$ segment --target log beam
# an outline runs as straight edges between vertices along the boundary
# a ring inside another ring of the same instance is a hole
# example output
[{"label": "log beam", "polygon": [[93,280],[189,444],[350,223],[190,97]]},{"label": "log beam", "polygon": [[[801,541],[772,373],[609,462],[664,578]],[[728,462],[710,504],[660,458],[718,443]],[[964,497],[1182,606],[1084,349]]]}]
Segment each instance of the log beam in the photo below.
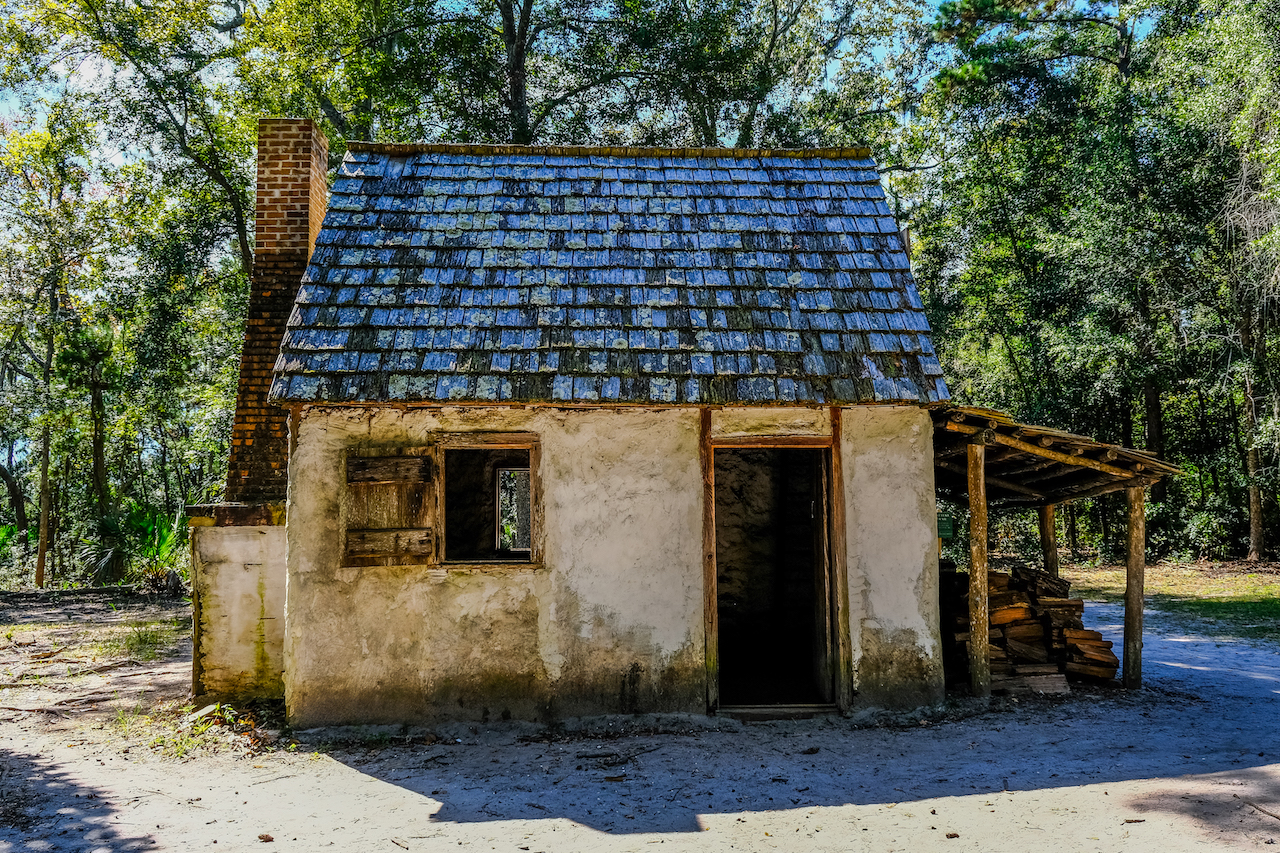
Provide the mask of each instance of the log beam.
[{"label": "log beam", "polygon": [[977,697],[989,697],[991,689],[990,666],[988,648],[989,638],[988,585],[988,529],[985,469],[985,446],[981,432],[968,447],[968,487],[970,520],[969,615],[970,629],[969,652],[970,684],[972,694]]},{"label": "log beam", "polygon": [[1127,689],[1139,689],[1142,683],[1143,614],[1144,603],[1145,565],[1145,522],[1144,489],[1139,486],[1127,488],[1128,510],[1127,563],[1124,617],[1124,649],[1122,682]]},{"label": "log beam", "polygon": [[[1042,493],[1015,483],[993,476],[987,476],[986,482],[993,486],[1009,491],[1035,498],[1043,499],[1047,496]],[[945,470],[962,475],[967,475],[967,469],[956,464],[945,462],[937,462],[936,466]]]},{"label": "log beam", "polygon": [[[998,433],[991,433],[988,441],[1019,449],[1024,452],[1071,465],[1090,468],[1120,477],[1132,477],[1134,471],[1094,460],[1084,456],[1074,456],[1035,445]],[[981,428],[969,426],[965,424],[947,423],[943,428],[949,431],[972,435],[984,432]]]}]

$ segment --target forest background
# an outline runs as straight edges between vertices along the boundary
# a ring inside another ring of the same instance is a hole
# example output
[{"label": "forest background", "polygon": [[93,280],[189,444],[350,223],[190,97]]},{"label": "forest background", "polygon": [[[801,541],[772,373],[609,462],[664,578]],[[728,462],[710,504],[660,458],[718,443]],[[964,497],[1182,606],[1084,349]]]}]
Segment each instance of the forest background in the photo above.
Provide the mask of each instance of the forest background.
[{"label": "forest background", "polygon": [[[1280,517],[1280,340],[1280,0],[1148,0],[1118,3],[888,0],[323,0],[0,0],[0,481],[0,586],[72,585],[132,580],[152,583],[185,563],[185,505],[218,501],[222,491],[252,255],[254,136],[259,115],[305,115],[322,120],[336,166],[348,140],[766,147],[871,145],[910,243],[914,267],[955,400],[1156,453],[1184,467],[1187,475],[1152,488],[1148,522],[1152,557],[1265,560],[1274,545],[1264,534]],[[1123,548],[1122,500],[1104,497],[1069,505],[1058,518],[1077,557],[1103,560]],[[1033,547],[1034,519],[1008,515],[997,528],[1004,547]]]}]

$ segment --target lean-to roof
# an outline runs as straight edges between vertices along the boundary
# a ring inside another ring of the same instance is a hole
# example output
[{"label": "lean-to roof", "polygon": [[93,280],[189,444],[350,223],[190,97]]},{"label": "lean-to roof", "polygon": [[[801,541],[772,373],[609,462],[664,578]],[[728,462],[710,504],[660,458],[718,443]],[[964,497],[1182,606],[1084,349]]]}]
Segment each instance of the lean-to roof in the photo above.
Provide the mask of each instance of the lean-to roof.
[{"label": "lean-to roof", "polygon": [[271,396],[282,402],[533,402],[663,404],[793,404],[946,401],[948,395],[901,240],[867,149],[771,151],[352,144],[348,150],[276,364]]},{"label": "lean-to roof", "polygon": [[1183,474],[1182,470],[1149,452],[1107,444],[1088,437],[1046,427],[1020,423],[1001,412],[983,408],[945,404],[929,407],[934,424],[935,480],[939,496],[956,501],[968,499],[966,447],[976,441],[989,446],[985,456],[984,479],[989,503],[1005,506],[1042,506],[1102,495],[1127,488],[1149,486],[1164,477]]}]

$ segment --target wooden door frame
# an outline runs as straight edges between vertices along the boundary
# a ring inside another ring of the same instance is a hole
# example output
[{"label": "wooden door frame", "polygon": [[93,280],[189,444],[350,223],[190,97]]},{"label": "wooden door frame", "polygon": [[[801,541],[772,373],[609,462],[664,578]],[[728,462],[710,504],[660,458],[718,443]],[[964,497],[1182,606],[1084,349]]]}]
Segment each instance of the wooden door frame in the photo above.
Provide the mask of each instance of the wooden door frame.
[{"label": "wooden door frame", "polygon": [[712,409],[700,408],[699,452],[703,489],[703,525],[702,534],[707,713],[714,714],[719,706],[719,652],[714,453],[716,449],[770,448],[827,449],[829,488],[825,497],[828,552],[825,556],[830,583],[833,635],[830,639],[835,705],[843,712],[852,705],[852,653],[849,629],[849,606],[844,495],[840,440],[842,424],[840,408],[832,407],[830,411],[830,435],[788,435],[712,437]]}]

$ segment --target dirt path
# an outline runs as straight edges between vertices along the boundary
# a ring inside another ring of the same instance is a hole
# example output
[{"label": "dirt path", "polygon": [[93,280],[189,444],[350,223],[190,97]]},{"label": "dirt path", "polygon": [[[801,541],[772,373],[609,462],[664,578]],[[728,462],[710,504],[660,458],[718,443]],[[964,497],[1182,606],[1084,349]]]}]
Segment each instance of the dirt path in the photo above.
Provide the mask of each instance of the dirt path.
[{"label": "dirt path", "polygon": [[[362,742],[323,746],[336,732],[305,734],[297,751],[254,752],[247,737],[225,734],[214,753],[198,749],[186,760],[173,759],[173,727],[121,734],[121,702],[67,716],[0,711],[0,851],[257,850],[266,834],[285,849],[375,851],[466,849],[510,851],[674,850],[946,850],[1175,851],[1267,848],[1280,840],[1280,809],[1280,655],[1270,646],[1205,641],[1181,634],[1152,613],[1146,653],[1149,688],[1133,695],[1119,690],[1080,691],[1065,699],[997,703],[993,712],[963,718],[964,708],[896,719],[894,727],[864,727],[845,719],[742,725],[703,718],[593,722],[590,729],[554,738],[531,726],[441,728],[406,745],[393,731],[366,730]],[[1087,621],[1105,631],[1118,628],[1118,608],[1091,604]],[[152,675],[151,702],[177,687]],[[182,653],[157,668],[182,673]],[[162,733],[160,749],[145,746],[154,731]],[[0,705],[15,705],[10,690],[0,691]]]}]

